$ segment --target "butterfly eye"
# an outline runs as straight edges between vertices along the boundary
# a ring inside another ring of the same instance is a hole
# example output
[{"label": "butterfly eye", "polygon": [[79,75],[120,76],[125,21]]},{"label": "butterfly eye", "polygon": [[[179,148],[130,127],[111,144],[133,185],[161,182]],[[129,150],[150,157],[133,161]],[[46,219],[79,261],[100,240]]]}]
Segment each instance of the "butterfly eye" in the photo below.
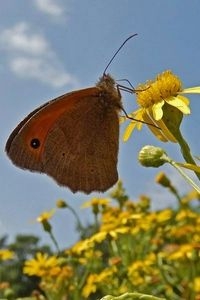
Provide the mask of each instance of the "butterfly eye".
[{"label": "butterfly eye", "polygon": [[31,140],[30,145],[32,148],[36,149],[40,147],[40,143],[39,139],[35,138]]}]

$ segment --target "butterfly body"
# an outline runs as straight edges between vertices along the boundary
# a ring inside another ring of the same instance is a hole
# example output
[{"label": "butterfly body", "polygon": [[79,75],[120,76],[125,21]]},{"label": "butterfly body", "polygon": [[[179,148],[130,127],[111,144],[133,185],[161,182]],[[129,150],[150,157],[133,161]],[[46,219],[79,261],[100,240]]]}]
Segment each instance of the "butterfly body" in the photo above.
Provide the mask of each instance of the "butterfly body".
[{"label": "butterfly body", "polygon": [[115,82],[110,75],[103,75],[97,84],[93,87],[75,91],[64,95],[46,103],[29,114],[12,132],[6,144],[6,151],[9,157],[14,164],[21,168],[46,174],[54,178],[59,185],[66,186],[70,188],[73,192],[81,191],[88,193],[95,191],[99,191],[103,192],[115,184],[118,178],[117,165],[119,134],[119,113],[122,107],[121,98],[120,94],[115,85]]}]

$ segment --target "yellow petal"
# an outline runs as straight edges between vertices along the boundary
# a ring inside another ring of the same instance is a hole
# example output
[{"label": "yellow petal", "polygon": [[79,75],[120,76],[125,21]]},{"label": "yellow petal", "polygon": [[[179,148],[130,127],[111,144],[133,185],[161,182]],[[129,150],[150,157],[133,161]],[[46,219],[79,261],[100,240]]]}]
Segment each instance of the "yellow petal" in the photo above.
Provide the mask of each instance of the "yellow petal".
[{"label": "yellow petal", "polygon": [[190,114],[190,109],[186,103],[186,101],[188,104],[188,100],[187,102],[184,96],[179,95],[175,97],[171,97],[167,99],[165,99],[165,100],[168,104],[175,107],[181,111],[182,113],[186,114]]},{"label": "yellow petal", "polygon": [[54,215],[56,211],[56,209],[52,208],[54,209],[52,209],[49,211],[44,211],[44,212],[40,214],[36,220],[38,221],[36,222],[41,222],[49,220]]},{"label": "yellow petal", "polygon": [[129,115],[137,120],[138,121],[131,121],[127,127],[126,127],[123,137],[123,141],[127,141],[129,139],[132,132],[135,128],[136,126],[138,130],[141,130],[142,126],[142,123],[139,123],[140,120],[143,121],[143,113],[144,109],[139,109],[136,111]]},{"label": "yellow petal", "polygon": [[176,143],[177,141],[173,135],[169,130],[161,118],[161,120],[154,121],[156,120],[153,117],[153,113],[151,109],[147,110],[144,112],[143,113],[143,121],[147,122],[148,123],[152,123],[159,127],[160,128],[153,127],[155,126],[148,125],[148,127],[151,131],[156,137],[158,139],[163,142],[167,142],[170,141]]},{"label": "yellow petal", "polygon": [[169,130],[165,124],[162,119],[158,121],[155,123],[159,126],[162,131],[163,136],[168,140],[166,141],[170,141],[176,143],[177,141],[173,135]]},{"label": "yellow petal", "polygon": [[178,95],[177,98],[181,99],[185,104],[189,106],[190,102],[190,100],[186,97],[182,95]]},{"label": "yellow petal", "polygon": [[128,126],[126,127],[123,137],[123,141],[127,142],[126,141],[130,138],[132,132],[135,128],[137,124],[136,122],[130,122]]},{"label": "yellow petal", "polygon": [[196,94],[200,93],[200,86],[196,86],[196,87],[187,88],[181,91],[180,93],[198,93]]},{"label": "yellow petal", "polygon": [[162,131],[162,130],[156,128],[152,126],[148,125],[148,127],[151,131],[156,137],[157,139],[163,142],[167,142],[168,141],[166,137],[164,135]]},{"label": "yellow petal", "polygon": [[[166,137],[164,135],[161,129],[155,127],[150,125],[147,125],[148,127],[151,131],[156,137],[158,139],[162,141],[162,142],[166,142],[168,141]],[[148,123],[152,123],[158,126],[159,128],[158,122],[154,122],[156,121],[147,114],[149,113],[144,113],[143,118],[144,121]]]},{"label": "yellow petal", "polygon": [[162,101],[161,101],[157,103],[155,103],[152,107],[153,117],[155,120],[159,120],[161,119],[163,115],[163,111],[162,108],[164,104],[164,100]]}]

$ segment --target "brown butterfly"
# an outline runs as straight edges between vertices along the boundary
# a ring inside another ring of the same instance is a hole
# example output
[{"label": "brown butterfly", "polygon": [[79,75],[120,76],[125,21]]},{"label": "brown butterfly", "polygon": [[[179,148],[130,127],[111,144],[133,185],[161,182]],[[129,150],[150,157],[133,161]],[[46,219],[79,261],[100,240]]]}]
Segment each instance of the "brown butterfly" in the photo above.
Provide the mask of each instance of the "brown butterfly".
[{"label": "brown butterfly", "polygon": [[[67,93],[55,99],[50,101],[31,112],[12,132],[6,144],[6,152],[13,163],[20,168],[47,174],[55,179],[58,184],[69,187],[73,192],[81,191],[88,193],[95,191],[104,192],[117,182],[118,178],[117,166],[119,138],[119,112],[123,109],[120,92],[113,78],[104,71],[103,75],[100,79],[96,86]],[[126,42],[135,35],[133,35],[124,42],[112,58],[108,65]]]}]

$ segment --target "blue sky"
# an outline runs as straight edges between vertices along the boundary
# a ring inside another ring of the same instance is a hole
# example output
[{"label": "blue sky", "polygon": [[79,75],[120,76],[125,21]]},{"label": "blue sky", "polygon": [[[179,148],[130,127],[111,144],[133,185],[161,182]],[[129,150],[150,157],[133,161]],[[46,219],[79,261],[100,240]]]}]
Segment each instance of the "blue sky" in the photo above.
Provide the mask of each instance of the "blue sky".
[{"label": "blue sky", "polygon": [[[43,242],[50,242],[46,234],[42,232],[40,226],[33,221],[42,211],[51,209],[55,205],[55,201],[62,198],[70,203],[77,211],[82,221],[86,223],[91,217],[88,210],[79,209],[82,203],[92,197],[81,194],[73,194],[66,188],[61,188],[48,176],[17,169],[8,159],[4,151],[6,140],[11,132],[21,119],[38,106],[55,97],[72,90],[92,86],[97,82],[110,58],[120,45],[130,34],[138,33],[138,36],[128,42],[118,55],[108,70],[116,79],[125,78],[129,79],[134,86],[151,78],[168,68],[181,77],[185,87],[200,85],[200,40],[199,36],[200,22],[200,0],[170,0],[166,1],[154,0],[150,1],[140,0],[100,0],[68,0],[23,0],[15,1],[7,0],[0,3],[0,101],[1,105],[0,116],[0,186],[1,190],[0,235],[7,234],[11,237],[18,233],[31,233],[41,236]],[[141,194],[145,193],[152,196],[154,206],[161,207],[173,204],[174,198],[154,183],[154,177],[158,171],[157,169],[146,169],[140,166],[137,161],[137,153],[146,143],[165,147],[170,156],[180,161],[181,157],[177,145],[161,144],[144,128],[141,133],[135,132],[130,140],[126,144],[120,138],[120,148],[118,169],[128,193],[134,201]],[[77,237],[74,231],[74,219],[68,211],[62,211],[52,219],[54,232],[61,246],[67,246],[74,242]],[[199,141],[198,137],[199,119],[199,96],[191,96],[192,115],[185,118],[182,127],[182,132],[190,144],[194,154],[199,155]],[[187,185],[170,167],[163,167],[158,170],[164,170],[176,184],[187,190]],[[123,94],[123,101],[126,111],[132,111],[137,107],[133,96]],[[94,192],[91,196],[100,196]]]}]

